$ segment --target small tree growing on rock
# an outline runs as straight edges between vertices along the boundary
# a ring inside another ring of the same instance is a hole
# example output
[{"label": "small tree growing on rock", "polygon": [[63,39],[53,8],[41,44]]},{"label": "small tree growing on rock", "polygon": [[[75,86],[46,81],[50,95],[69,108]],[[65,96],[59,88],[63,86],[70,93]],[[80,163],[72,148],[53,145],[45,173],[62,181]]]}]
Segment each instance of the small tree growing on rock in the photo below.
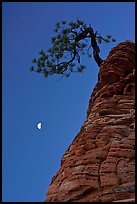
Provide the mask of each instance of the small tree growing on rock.
[{"label": "small tree growing on rock", "polygon": [[76,22],[72,22],[66,23],[68,22],[64,20],[61,22],[57,22],[54,30],[56,34],[56,36],[51,38],[52,47],[45,52],[44,50],[40,51],[39,53],[40,57],[38,59],[34,58],[32,62],[35,64],[31,67],[31,71],[34,71],[38,73],[43,73],[46,78],[55,74],[64,75],[62,76],[69,77],[71,73],[76,72],[81,73],[86,68],[85,65],[81,65],[81,55],[83,55],[87,54],[88,57],[92,57],[91,48],[92,50],[94,59],[98,66],[99,68],[103,60],[99,55],[100,51],[98,44],[102,43],[102,41],[109,43],[110,41],[115,42],[116,40],[109,35],[108,35],[104,38],[96,31],[95,33],[93,29],[90,25],[85,24],[84,21],[80,20],[77,18]]}]

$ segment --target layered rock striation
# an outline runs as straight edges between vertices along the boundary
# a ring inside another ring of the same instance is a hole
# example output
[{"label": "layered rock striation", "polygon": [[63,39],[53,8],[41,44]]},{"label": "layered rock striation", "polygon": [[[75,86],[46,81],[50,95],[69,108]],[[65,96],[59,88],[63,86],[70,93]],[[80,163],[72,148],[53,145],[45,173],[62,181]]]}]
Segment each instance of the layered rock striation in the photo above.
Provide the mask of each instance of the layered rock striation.
[{"label": "layered rock striation", "polygon": [[119,44],[111,50],[107,58],[101,65],[98,77],[98,82],[94,89],[90,99],[86,119],[79,132],[63,156],[61,162],[61,166],[57,173],[53,178],[46,194],[46,202],[73,202],[77,201],[84,202],[107,202],[130,199],[134,199],[135,193],[135,115],[135,44],[131,41],[126,41]]}]

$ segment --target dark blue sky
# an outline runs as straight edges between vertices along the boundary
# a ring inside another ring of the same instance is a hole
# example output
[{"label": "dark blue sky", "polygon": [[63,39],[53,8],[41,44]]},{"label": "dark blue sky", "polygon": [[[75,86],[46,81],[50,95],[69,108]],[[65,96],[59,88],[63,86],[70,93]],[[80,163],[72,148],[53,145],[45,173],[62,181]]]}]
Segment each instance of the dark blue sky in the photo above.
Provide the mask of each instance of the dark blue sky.
[{"label": "dark blue sky", "polygon": [[[94,87],[97,82],[99,69],[93,59],[84,58],[83,61],[87,68],[83,74],[72,74],[70,78],[57,81],[57,77],[45,79],[42,74],[30,73],[29,68],[32,64],[32,59],[38,56],[38,52],[43,49],[45,50],[51,46],[50,39],[54,34],[53,30],[56,22],[64,19],[69,21],[73,21],[78,17],[86,23],[92,25],[94,29],[103,35],[112,34],[113,37],[117,39],[116,43],[106,44],[101,44],[101,57],[105,58],[108,54],[111,48],[120,42],[127,40],[134,41],[135,37],[135,10],[134,12],[135,3],[131,2],[115,3],[117,2],[85,2],[69,2],[36,3],[32,2],[13,2],[11,3],[2,3],[2,196],[3,202],[36,202],[43,201],[52,178],[60,167],[60,163],[62,156],[80,129],[85,120],[90,96]],[[43,128],[39,131],[36,126],[39,121],[43,123]]]}]

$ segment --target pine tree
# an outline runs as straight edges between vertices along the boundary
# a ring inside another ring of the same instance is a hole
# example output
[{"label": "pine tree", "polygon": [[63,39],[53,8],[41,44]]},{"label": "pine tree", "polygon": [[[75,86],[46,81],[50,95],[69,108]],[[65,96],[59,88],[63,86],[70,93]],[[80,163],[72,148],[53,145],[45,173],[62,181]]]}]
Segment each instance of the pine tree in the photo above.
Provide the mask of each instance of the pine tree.
[{"label": "pine tree", "polygon": [[97,31],[95,33],[93,29],[90,25],[85,24],[84,21],[80,20],[77,18],[76,22],[68,22],[64,20],[61,22],[57,22],[54,31],[57,35],[51,38],[52,47],[45,52],[46,51],[42,50],[39,52],[40,57],[37,59],[35,58],[32,60],[33,66],[31,66],[30,70],[33,71],[40,73],[43,73],[46,78],[55,74],[64,75],[62,76],[69,77],[71,73],[76,72],[80,73],[84,71],[85,67],[85,65],[81,64],[81,56],[86,54],[88,57],[92,57],[93,54],[94,59],[98,66],[99,68],[103,60],[99,55],[100,51],[98,44],[102,43],[103,41],[107,43],[111,42],[110,41],[114,42],[116,41],[111,35],[107,35],[104,39]]}]

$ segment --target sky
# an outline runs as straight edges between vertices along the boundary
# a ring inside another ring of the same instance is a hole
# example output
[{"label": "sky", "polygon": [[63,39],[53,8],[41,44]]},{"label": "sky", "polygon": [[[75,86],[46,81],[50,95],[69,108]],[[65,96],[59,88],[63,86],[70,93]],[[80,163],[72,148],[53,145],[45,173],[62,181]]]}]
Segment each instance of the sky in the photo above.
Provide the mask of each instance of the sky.
[{"label": "sky", "polygon": [[[89,100],[92,92],[97,82],[99,69],[93,59],[84,58],[82,63],[86,66],[86,70],[81,74],[74,73],[68,78],[59,79],[58,77],[54,77],[44,78],[42,74],[32,73],[28,70],[32,64],[32,59],[39,56],[37,53],[43,49],[46,50],[51,47],[51,37],[55,36],[54,31],[56,22],[64,20],[71,21],[75,21],[77,17],[89,25],[90,23],[94,30],[105,36],[110,33],[117,41],[109,44],[101,44],[100,49],[101,49],[100,56],[105,59],[112,47],[116,46],[117,44],[126,40],[130,40],[135,41],[135,2],[38,2],[3,2],[2,5],[2,202],[40,202],[45,200],[47,191],[51,181],[52,177],[56,174],[60,167],[61,158],[79,131],[86,118]],[[42,122],[42,130],[37,129],[38,122]]]}]

